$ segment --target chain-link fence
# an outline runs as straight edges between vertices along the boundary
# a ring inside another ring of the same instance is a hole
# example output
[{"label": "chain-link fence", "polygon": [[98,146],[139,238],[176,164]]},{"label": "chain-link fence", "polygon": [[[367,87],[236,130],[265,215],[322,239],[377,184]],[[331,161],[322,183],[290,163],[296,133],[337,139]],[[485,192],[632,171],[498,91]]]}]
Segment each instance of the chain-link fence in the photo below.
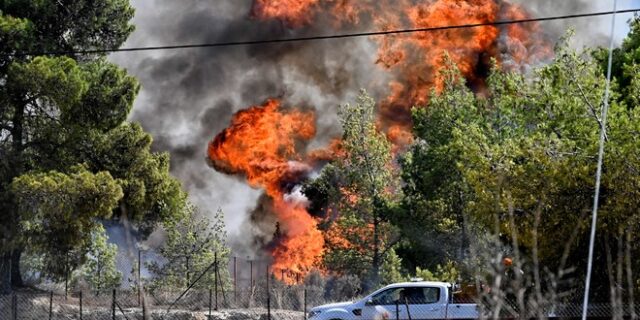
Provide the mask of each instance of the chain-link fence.
[{"label": "chain-link fence", "polygon": [[[406,287],[400,286],[370,297],[355,299],[349,304],[330,307],[321,307],[331,301],[325,300],[325,288],[315,288],[302,285],[267,287],[261,287],[256,286],[253,290],[230,291],[223,294],[214,290],[158,291],[140,293],[129,290],[113,290],[109,292],[70,292],[66,297],[63,293],[18,291],[8,295],[0,295],[0,319],[18,320],[23,319],[174,319],[293,320],[315,319],[408,320],[433,319],[579,319],[582,313],[582,305],[579,300],[545,305],[528,305],[521,311],[517,300],[504,300],[498,309],[495,302],[485,301],[492,296],[484,296],[472,301],[454,296],[450,299],[438,288],[427,285],[411,284]],[[633,319],[640,315],[640,309],[624,307],[617,312],[611,303],[596,302],[589,305],[588,317],[592,319]]]},{"label": "chain-link fence", "polygon": [[[0,320],[37,319],[176,319],[265,320],[269,319],[284,320],[358,320],[485,319],[565,319],[580,318],[582,314],[582,298],[584,289],[581,284],[569,281],[565,288],[539,293],[535,285],[517,277],[502,281],[465,291],[459,287],[452,288],[426,283],[409,283],[395,286],[375,293],[361,291],[358,279],[331,277],[318,273],[305,275],[291,270],[271,268],[268,261],[233,257],[224,262],[215,259],[213,263],[184,275],[183,287],[152,286],[154,280],[163,274],[154,274],[145,268],[145,262],[154,258],[147,253],[139,252],[136,257],[122,256],[118,259],[118,270],[123,273],[123,281],[114,288],[100,289],[79,286],[77,281],[64,281],[60,283],[41,283],[30,290],[19,290],[7,295],[0,295]],[[590,302],[587,314],[589,318],[637,319],[640,311],[635,305],[620,301],[594,301]],[[339,301],[351,301],[351,303],[330,307],[322,306]]]}]

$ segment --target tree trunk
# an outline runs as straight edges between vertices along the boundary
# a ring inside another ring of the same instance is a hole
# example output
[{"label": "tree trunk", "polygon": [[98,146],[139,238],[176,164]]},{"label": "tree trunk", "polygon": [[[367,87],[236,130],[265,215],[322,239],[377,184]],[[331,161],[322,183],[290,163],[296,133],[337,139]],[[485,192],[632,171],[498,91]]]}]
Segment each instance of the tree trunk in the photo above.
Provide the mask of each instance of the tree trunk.
[{"label": "tree trunk", "polygon": [[463,218],[460,224],[461,224],[462,228],[461,227],[461,232],[460,251],[460,255],[459,257],[460,261],[464,261],[467,257],[467,252],[469,245],[468,231],[465,219]]},{"label": "tree trunk", "polygon": [[21,275],[20,261],[23,250],[22,248],[16,248],[11,253],[11,285],[14,287],[23,287],[24,285]]},{"label": "tree trunk", "polygon": [[12,292],[11,291],[11,253],[4,253],[0,258],[0,293],[5,294]]},{"label": "tree trunk", "polygon": [[[12,142],[12,153],[13,160],[11,164],[12,168],[12,172],[8,177],[10,181],[22,174],[24,170],[24,166],[23,153],[24,149],[23,132],[23,126],[25,103],[19,99],[13,99],[15,108],[12,120],[13,126],[11,130]],[[22,248],[18,248],[6,253],[3,259],[3,263],[0,268],[6,268],[2,273],[2,286],[5,286],[5,280],[8,280],[7,286],[15,286],[22,287],[23,283],[20,272],[20,267],[19,263],[22,252]],[[9,219],[8,241],[15,243],[19,235],[16,231],[19,222],[19,218],[14,206],[10,205],[8,212]],[[3,273],[8,272],[8,277]]]},{"label": "tree trunk", "polygon": [[[469,238],[465,214],[464,210],[465,210],[466,197],[464,196],[466,195],[464,191],[457,191],[458,202],[454,204],[455,212],[457,223],[461,228],[461,235],[459,251],[459,261],[463,261],[467,258],[467,254],[469,249]],[[459,176],[458,179],[462,179]]]},{"label": "tree trunk", "polygon": [[186,276],[186,286],[187,288],[190,284],[190,276],[189,269],[190,271],[189,260],[190,260],[188,255],[184,258],[186,258],[186,266],[185,270]]},{"label": "tree trunk", "polygon": [[[381,265],[380,249],[379,238],[379,226],[380,222],[377,213],[374,212],[373,231],[373,251],[372,268],[371,283],[371,287],[377,287],[379,283],[379,273]],[[376,210],[374,207],[374,211]]]}]

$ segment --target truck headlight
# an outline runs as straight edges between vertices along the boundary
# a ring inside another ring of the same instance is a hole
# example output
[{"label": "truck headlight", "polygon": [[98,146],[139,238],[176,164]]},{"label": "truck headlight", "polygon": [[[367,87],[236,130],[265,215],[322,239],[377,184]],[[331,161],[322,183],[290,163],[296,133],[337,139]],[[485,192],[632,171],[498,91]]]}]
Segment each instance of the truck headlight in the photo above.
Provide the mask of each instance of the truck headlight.
[{"label": "truck headlight", "polygon": [[308,319],[312,318],[319,315],[322,312],[318,310],[313,310],[308,313]]}]

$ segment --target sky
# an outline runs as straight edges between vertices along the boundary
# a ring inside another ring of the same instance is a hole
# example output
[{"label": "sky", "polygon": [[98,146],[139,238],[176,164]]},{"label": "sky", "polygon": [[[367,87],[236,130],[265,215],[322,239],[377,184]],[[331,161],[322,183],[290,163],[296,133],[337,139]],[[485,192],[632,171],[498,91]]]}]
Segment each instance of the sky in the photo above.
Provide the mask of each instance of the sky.
[{"label": "sky", "polygon": [[[193,200],[205,213],[223,209],[227,228],[239,249],[251,245],[242,242],[247,232],[246,223],[249,215],[262,191],[250,188],[239,179],[218,173],[208,166],[205,159],[207,143],[219,132],[227,126],[233,113],[248,106],[259,104],[270,96],[284,95],[291,103],[312,104],[318,111],[319,136],[326,137],[337,134],[336,105],[353,100],[359,88],[371,83],[369,78],[379,76],[382,83],[388,80],[385,75],[364,67],[370,64],[370,53],[377,49],[364,38],[350,42],[342,41],[296,49],[306,59],[299,59],[275,49],[246,48],[132,52],[111,54],[110,59],[125,68],[141,81],[142,89],[129,119],[138,122],[154,136],[154,150],[170,152],[172,159],[172,173],[181,180]],[[251,0],[131,0],[137,12],[133,21],[137,29],[123,47],[170,45],[265,37],[270,35],[269,30],[256,29],[246,17]],[[575,29],[574,46],[580,48],[584,46],[607,45],[611,21],[609,16],[553,22],[546,26],[557,37],[570,27]],[[528,8],[534,17],[613,10],[613,0],[513,0]],[[633,15],[625,14],[617,17],[616,43],[620,43],[628,31],[627,20]],[[640,8],[640,0],[618,0],[619,9]],[[339,50],[349,50],[356,53],[342,61]],[[349,72],[348,79],[341,79],[336,70]],[[313,142],[320,145],[326,142],[320,139]]]},{"label": "sky", "polygon": [[[631,12],[626,14],[621,14],[616,16],[616,23],[615,42],[618,46],[629,31],[629,27],[627,23],[628,20],[634,16]],[[613,10],[613,1],[609,0],[591,0],[595,5],[596,11],[609,11]],[[627,9],[640,8],[640,0],[618,0],[618,9],[621,10]],[[597,18],[597,22],[599,26],[605,27],[610,30],[611,22],[611,17]],[[571,1],[569,0],[555,0],[558,1]]]}]

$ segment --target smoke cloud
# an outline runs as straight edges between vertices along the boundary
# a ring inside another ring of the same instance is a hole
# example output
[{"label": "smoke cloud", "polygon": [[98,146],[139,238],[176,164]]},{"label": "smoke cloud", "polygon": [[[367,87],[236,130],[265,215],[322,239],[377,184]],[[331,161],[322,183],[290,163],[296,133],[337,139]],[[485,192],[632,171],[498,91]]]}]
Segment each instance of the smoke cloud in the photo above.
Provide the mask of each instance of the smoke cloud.
[{"label": "smoke cloud", "polygon": [[[224,48],[116,54],[110,58],[125,67],[141,81],[143,88],[136,102],[131,120],[140,122],[154,137],[154,148],[159,151],[168,151],[171,155],[172,174],[179,178],[190,193],[192,199],[200,208],[213,212],[220,206],[225,212],[226,224],[236,250],[256,247],[247,233],[257,235],[264,233],[260,224],[250,223],[250,213],[261,209],[255,207],[261,191],[250,188],[243,181],[216,172],[209,167],[205,159],[208,141],[229,124],[232,114],[248,106],[259,104],[271,97],[283,98],[289,105],[314,108],[321,111],[316,113],[317,139],[310,144],[309,149],[325,145],[330,137],[338,135],[337,105],[353,99],[361,87],[381,87],[388,75],[372,67],[374,45],[364,38],[345,41]],[[138,12],[134,21],[138,29],[124,46],[143,46],[161,44],[199,43],[290,36],[292,32],[279,23],[259,23],[248,18],[252,1],[205,1],[179,2],[168,0],[132,1]],[[242,255],[254,255],[253,251]]]},{"label": "smoke cloud", "polygon": [[[272,97],[283,99],[287,105],[316,109],[316,137],[306,148],[313,149],[323,146],[340,133],[337,116],[337,105],[354,100],[360,88],[365,88],[377,99],[387,96],[392,75],[376,64],[379,43],[365,38],[237,47],[117,53],[110,58],[130,71],[142,84],[142,90],[135,104],[130,120],[140,122],[154,137],[154,149],[171,153],[171,172],[183,182],[193,201],[204,211],[214,212],[219,207],[223,208],[232,246],[240,256],[255,255],[256,241],[264,243],[275,231],[274,217],[264,213],[264,202],[269,200],[259,190],[253,189],[240,179],[215,172],[206,162],[207,143],[228,125],[233,113],[252,105],[258,105]],[[258,21],[250,17],[252,0],[217,1],[213,0],[177,1],[172,0],[132,0],[137,10],[134,22],[137,28],[125,47],[235,41],[336,33],[330,22],[320,15],[314,27],[293,29],[278,21]],[[576,37],[582,45],[604,44],[609,24],[600,20],[595,24],[588,20],[576,20],[551,23],[542,27],[553,42],[571,25],[576,28]],[[537,16],[542,16],[610,9],[599,1],[516,0]],[[295,189],[291,197],[301,197]],[[342,28],[341,32],[355,31]]]},{"label": "smoke cloud", "polygon": [[[550,39],[557,39],[561,36],[569,29],[575,29],[575,34],[572,45],[577,49],[594,46],[608,46],[611,23],[611,16],[600,16],[584,19],[574,19],[560,20],[545,22],[545,32]],[[564,1],[550,0],[538,0],[534,1],[520,0],[514,0],[513,2],[524,6],[531,12],[533,16],[554,16],[566,14],[571,14],[606,11],[613,11],[613,1],[601,1],[579,0]],[[616,25],[615,42],[619,44],[630,29],[626,23],[634,14],[619,14],[616,18]],[[640,0],[622,0],[618,2],[618,9],[620,10],[640,7]]]}]

